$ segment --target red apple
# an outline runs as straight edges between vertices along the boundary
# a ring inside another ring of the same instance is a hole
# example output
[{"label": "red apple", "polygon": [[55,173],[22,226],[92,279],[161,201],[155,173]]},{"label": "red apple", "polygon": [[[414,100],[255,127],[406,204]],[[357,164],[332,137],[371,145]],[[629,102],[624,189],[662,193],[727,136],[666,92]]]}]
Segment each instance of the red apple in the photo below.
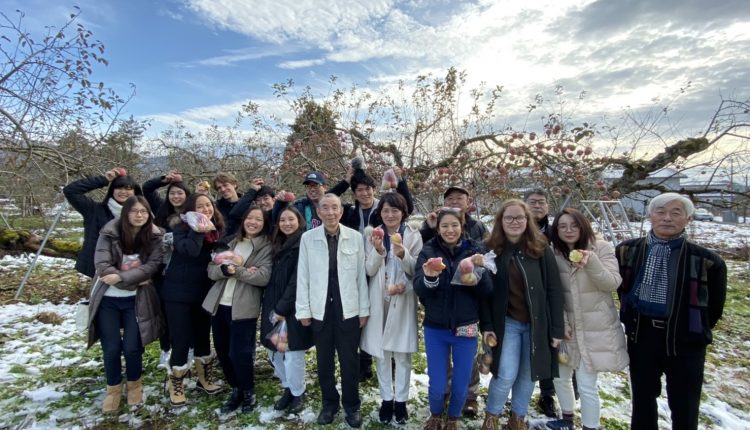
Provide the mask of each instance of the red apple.
[{"label": "red apple", "polygon": [[296,198],[295,194],[289,191],[285,191],[283,197],[283,201],[288,202],[293,202],[295,199]]},{"label": "red apple", "polygon": [[472,263],[471,258],[463,258],[459,264],[458,268],[459,272],[464,273],[469,273],[473,272],[474,268],[474,264]]},{"label": "red apple", "polygon": [[446,265],[442,262],[442,258],[438,257],[434,257],[427,260],[425,264],[430,270],[437,271],[441,271],[445,269]]},{"label": "red apple", "polygon": [[127,171],[125,168],[121,167],[115,167],[117,168],[113,169],[117,176],[127,176]]},{"label": "red apple", "polygon": [[372,232],[372,236],[375,237],[382,239],[383,239],[385,234],[384,230],[380,227],[376,227],[378,228],[374,228]]}]

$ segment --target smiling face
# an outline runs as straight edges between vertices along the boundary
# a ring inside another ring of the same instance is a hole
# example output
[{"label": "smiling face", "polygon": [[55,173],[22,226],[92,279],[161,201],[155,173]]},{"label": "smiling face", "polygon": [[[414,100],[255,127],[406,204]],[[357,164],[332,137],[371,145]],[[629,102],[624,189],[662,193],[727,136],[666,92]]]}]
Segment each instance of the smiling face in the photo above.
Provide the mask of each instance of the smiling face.
[{"label": "smiling face", "polygon": [[469,196],[459,191],[454,191],[446,195],[444,199],[444,206],[459,209],[464,212],[469,208],[471,201]]},{"label": "smiling face", "polygon": [[381,217],[385,225],[389,231],[397,231],[403,219],[403,215],[404,215],[400,209],[392,206],[385,201],[381,209]]},{"label": "smiling face", "polygon": [[654,208],[649,215],[653,231],[655,236],[660,239],[670,239],[675,237],[681,233],[690,221],[690,217],[688,216],[684,206],[679,200],[673,200],[661,207]]},{"label": "smiling face", "polygon": [[222,182],[216,181],[215,187],[219,194],[225,199],[231,202],[238,200],[238,196],[236,188],[236,184],[228,182]]},{"label": "smiling face", "polygon": [[511,205],[506,208],[501,218],[503,231],[509,242],[516,243],[521,238],[527,227],[527,220],[525,211],[521,206],[515,205]]},{"label": "smiling face", "polygon": [[243,225],[244,235],[247,238],[251,238],[256,236],[263,230],[264,224],[264,218],[262,210],[259,207],[250,211],[247,215],[243,221]]},{"label": "smiling face", "polygon": [[168,199],[170,203],[174,208],[180,208],[184,203],[187,197],[186,192],[180,188],[175,186],[170,188],[168,195]]},{"label": "smiling face", "polygon": [[292,234],[298,230],[300,225],[299,220],[294,212],[288,210],[284,210],[281,214],[278,221],[279,230],[284,234],[288,236]]},{"label": "smiling face", "polygon": [[306,193],[307,197],[312,201],[317,203],[325,193],[326,189],[323,185],[312,182],[305,182]]},{"label": "smiling face", "polygon": [[211,220],[214,214],[214,208],[213,204],[209,198],[204,195],[200,195],[196,200],[195,211],[200,213],[204,215]]},{"label": "smiling face", "polygon": [[580,239],[581,235],[580,227],[574,218],[568,214],[564,214],[559,217],[557,233],[562,242],[568,245],[568,249],[574,249]]},{"label": "smiling face", "polygon": [[438,224],[438,233],[445,243],[449,245],[456,245],[460,240],[462,232],[462,224],[458,214],[445,214],[440,220]]},{"label": "smiling face", "polygon": [[368,185],[363,184],[359,184],[354,191],[354,195],[356,200],[362,208],[367,209],[372,207],[374,203],[374,188]]},{"label": "smiling face", "polygon": [[266,211],[272,211],[274,204],[274,197],[273,196],[266,194],[263,195],[255,199],[255,204],[263,210]]},{"label": "smiling face", "polygon": [[122,205],[129,197],[135,195],[135,190],[131,187],[120,187],[113,190],[112,196],[116,202]]},{"label": "smiling face", "polygon": [[344,212],[340,202],[337,198],[328,196],[320,199],[320,202],[317,211],[318,215],[322,221],[326,230],[331,233],[335,232],[338,228],[339,221]]},{"label": "smiling face", "polygon": [[128,212],[127,216],[128,221],[134,230],[138,230],[148,222],[149,218],[149,211],[144,205],[137,201]]}]

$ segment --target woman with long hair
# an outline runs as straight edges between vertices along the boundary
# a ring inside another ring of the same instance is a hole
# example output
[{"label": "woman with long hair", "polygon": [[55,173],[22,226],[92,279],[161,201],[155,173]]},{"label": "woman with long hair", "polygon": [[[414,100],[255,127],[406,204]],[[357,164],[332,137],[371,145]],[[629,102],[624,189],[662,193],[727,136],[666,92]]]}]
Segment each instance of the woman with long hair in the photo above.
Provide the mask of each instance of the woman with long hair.
[{"label": "woman with long hair", "polygon": [[485,244],[496,253],[497,274],[493,277],[493,291],[491,299],[482,303],[482,316],[481,327],[485,344],[496,344],[492,349],[491,379],[482,430],[499,429],[498,419],[512,388],[511,415],[508,421],[508,428],[512,430],[528,429],[525,418],[536,380],[558,376],[556,349],[564,335],[563,318],[563,298],[558,269],[551,249],[533,221],[529,207],[520,200],[512,199],[503,202],[495,217],[493,229]]},{"label": "woman with long hair", "polygon": [[215,364],[215,355],[211,353],[210,340],[211,321],[210,316],[201,306],[212,284],[207,272],[207,267],[211,259],[211,253],[218,241],[224,226],[221,215],[210,198],[203,194],[194,193],[188,197],[184,204],[183,213],[198,212],[213,222],[215,230],[207,231],[197,231],[179,217],[173,218],[171,224],[173,231],[173,250],[171,260],[164,273],[164,281],[161,292],[170,333],[171,351],[168,368],[167,388],[172,406],[178,407],[186,404],[184,385],[184,379],[191,367],[188,358],[189,347],[194,349],[197,383],[198,388],[211,395],[218,393],[221,388],[212,381],[212,370]]},{"label": "woman with long hair", "polygon": [[[382,220],[382,225],[378,226],[384,234],[371,234],[366,244],[366,268],[369,279],[370,318],[362,333],[361,348],[375,358],[382,402],[379,413],[380,423],[387,424],[395,417],[397,424],[405,424],[408,418],[406,403],[408,399],[411,373],[411,354],[418,351],[417,318],[417,299],[412,282],[415,272],[416,260],[422,248],[422,239],[418,230],[406,224],[408,213],[407,203],[403,196],[394,192],[382,194],[375,211],[375,217]],[[395,385],[394,380],[392,361],[395,361]]]},{"label": "woman with long hair", "polygon": [[260,314],[261,302],[264,290],[270,279],[272,259],[271,244],[268,237],[269,213],[258,207],[250,207],[242,217],[241,226],[228,245],[236,259],[232,262],[211,262],[208,266],[208,275],[215,282],[203,302],[203,308],[212,315],[212,325],[215,348],[227,382],[232,389],[230,397],[221,407],[221,411],[225,413],[230,412],[240,407],[243,413],[249,413],[254,409],[256,402],[253,360],[255,349],[257,320]]},{"label": "woman with long hair", "polygon": [[614,248],[609,242],[597,239],[589,221],[579,210],[567,208],[556,215],[551,230],[551,241],[561,278],[565,300],[565,337],[561,351],[566,351],[566,355],[561,355],[559,370],[560,376],[553,380],[562,412],[562,419],[548,422],[547,427],[554,430],[574,429],[575,398],[572,385],[572,376],[575,372],[581,403],[581,419],[584,430],[599,428],[600,406],[597,384],[598,372],[619,371],[628,366],[629,359],[626,349],[626,340],[613,297],[622,280]]},{"label": "woman with long hair", "polygon": [[[170,219],[178,217],[182,210],[184,204],[191,191],[180,175],[173,170],[166,175],[154,177],[143,184],[143,194],[149,202],[155,215],[154,224],[165,230],[164,241],[164,263],[168,264],[171,257],[173,236]],[[158,367],[167,369],[170,347],[168,328],[165,323],[164,333],[160,336],[160,358]],[[153,280],[157,290],[160,294],[163,283],[163,268],[155,275]],[[157,190],[166,185],[166,198],[162,198]],[[162,302],[162,312],[166,313]]]},{"label": "woman with long hair", "polygon": [[[77,256],[75,267],[78,272],[87,276],[93,278],[95,273],[94,254],[100,231],[104,225],[114,218],[119,218],[124,202],[133,195],[142,195],[141,187],[133,178],[125,175],[124,169],[114,168],[107,171],[104,175],[88,177],[72,182],[63,188],[63,192],[67,200],[74,209],[82,215],[84,227],[84,237],[83,246]],[[107,192],[103,200],[99,202],[93,200],[87,193],[107,186]]]},{"label": "woman with long hair", "polygon": [[96,247],[94,258],[98,279],[93,288],[90,299],[88,347],[92,346],[98,338],[102,347],[107,386],[107,393],[102,406],[103,413],[114,413],[118,411],[122,393],[121,356],[125,356],[127,388],[127,404],[134,407],[142,403],[143,391],[141,376],[143,368],[142,357],[146,345],[158,337],[162,328],[159,303],[151,278],[160,266],[162,256],[161,239],[162,233],[153,223],[153,217],[147,201],[143,196],[131,196],[122,203],[122,216],[109,222],[102,228]]},{"label": "woman with long hair", "polygon": [[[474,285],[455,285],[452,280],[462,260],[469,258],[483,265],[484,245],[466,237],[464,229],[464,215],[462,211],[452,208],[443,208],[436,213],[437,235],[425,243],[417,259],[413,284],[415,292],[424,306],[424,336],[429,378],[428,397],[431,416],[424,425],[424,430],[456,430],[467,395],[474,358],[476,353],[480,302],[491,294],[492,285],[488,274],[484,272]],[[452,360],[453,369],[450,402],[447,409],[447,421],[443,417],[449,360]],[[431,259],[441,259],[443,268],[437,268]]]},{"label": "woman with long hair", "polygon": [[[270,280],[264,295],[261,328],[261,341],[268,350],[276,375],[279,379],[284,390],[279,400],[275,402],[274,409],[291,413],[299,413],[304,409],[305,389],[305,353],[313,344],[311,327],[302,325],[295,317],[295,308],[297,284],[297,269],[300,239],[305,229],[305,222],[303,216],[295,207],[290,205],[281,210],[272,235],[273,259],[273,268]],[[276,345],[267,337],[277,322],[286,320],[288,345],[285,351],[279,351]]]}]

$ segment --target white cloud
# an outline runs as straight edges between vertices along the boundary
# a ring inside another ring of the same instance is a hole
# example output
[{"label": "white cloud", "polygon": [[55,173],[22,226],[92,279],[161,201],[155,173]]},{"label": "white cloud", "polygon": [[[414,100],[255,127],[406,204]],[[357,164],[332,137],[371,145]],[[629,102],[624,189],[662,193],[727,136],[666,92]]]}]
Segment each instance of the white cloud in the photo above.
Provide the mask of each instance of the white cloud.
[{"label": "white cloud", "polygon": [[285,61],[278,64],[278,67],[284,69],[291,69],[306,68],[323,64],[327,61],[324,59],[309,59],[307,60],[299,60]]}]

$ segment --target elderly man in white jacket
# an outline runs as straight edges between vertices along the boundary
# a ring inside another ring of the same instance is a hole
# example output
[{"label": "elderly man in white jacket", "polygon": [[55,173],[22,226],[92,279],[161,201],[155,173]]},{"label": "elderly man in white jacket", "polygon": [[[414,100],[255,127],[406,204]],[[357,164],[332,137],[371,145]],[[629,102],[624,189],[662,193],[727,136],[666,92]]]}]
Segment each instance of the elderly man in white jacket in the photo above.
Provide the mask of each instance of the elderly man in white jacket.
[{"label": "elderly man in white jacket", "polygon": [[339,410],[340,395],[336,388],[334,356],[338,353],[342,389],[341,402],[346,413],[345,419],[348,425],[357,429],[362,423],[358,386],[359,368],[358,348],[360,341],[361,329],[367,322],[369,314],[369,301],[366,277],[363,239],[360,233],[339,223],[343,210],[339,197],[333,194],[325,194],[320,201],[316,211],[324,224],[304,233],[301,238],[297,277],[296,316],[303,325],[312,325],[314,341],[316,348],[319,382],[322,394],[322,409],[317,420],[320,425],[330,424]]}]

